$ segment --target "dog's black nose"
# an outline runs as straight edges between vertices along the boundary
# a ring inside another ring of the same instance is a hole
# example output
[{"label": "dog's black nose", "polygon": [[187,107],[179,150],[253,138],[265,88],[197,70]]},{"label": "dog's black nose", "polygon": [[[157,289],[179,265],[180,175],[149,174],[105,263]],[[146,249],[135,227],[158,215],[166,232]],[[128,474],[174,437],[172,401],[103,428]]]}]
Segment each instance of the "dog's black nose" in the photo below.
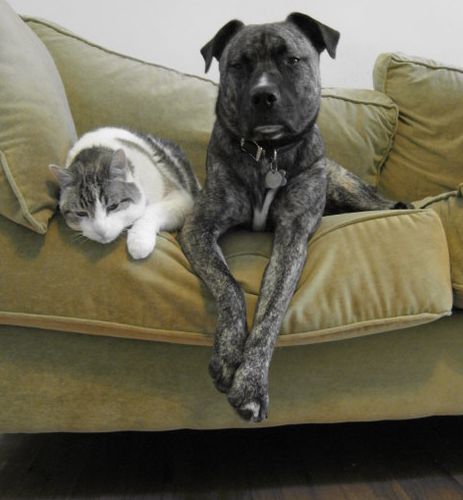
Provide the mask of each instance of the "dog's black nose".
[{"label": "dog's black nose", "polygon": [[270,108],[279,100],[280,96],[277,87],[274,85],[266,85],[264,86],[260,85],[251,90],[251,101],[254,107],[260,109],[266,109]]}]

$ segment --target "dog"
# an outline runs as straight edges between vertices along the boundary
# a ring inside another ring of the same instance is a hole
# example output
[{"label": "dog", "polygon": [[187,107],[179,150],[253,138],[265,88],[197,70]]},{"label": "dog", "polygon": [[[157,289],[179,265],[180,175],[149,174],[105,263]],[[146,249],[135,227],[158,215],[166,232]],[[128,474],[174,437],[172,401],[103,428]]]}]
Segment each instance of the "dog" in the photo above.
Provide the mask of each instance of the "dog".
[{"label": "dog", "polygon": [[[220,82],[216,108],[216,119],[208,147],[205,185],[179,235],[181,247],[194,269],[209,289],[217,303],[218,315],[212,356],[209,365],[209,372],[217,389],[226,394],[230,404],[245,421],[260,422],[268,415],[268,371],[275,343],[285,314],[306,260],[308,240],[318,227],[323,214],[354,211],[407,208],[406,204],[385,199],[354,175],[325,157],[323,143],[316,121],[320,106],[321,90],[319,63],[320,53],[325,50],[334,59],[340,34],[335,30],[304,14],[292,13],[283,22],[259,25],[246,25],[237,20],[230,21],[201,49],[207,72],[214,57],[219,61]],[[262,281],[252,329],[248,332],[244,294],[230,272],[218,243],[218,237],[234,226],[243,226],[257,231],[270,230],[274,233],[272,253]]]}]

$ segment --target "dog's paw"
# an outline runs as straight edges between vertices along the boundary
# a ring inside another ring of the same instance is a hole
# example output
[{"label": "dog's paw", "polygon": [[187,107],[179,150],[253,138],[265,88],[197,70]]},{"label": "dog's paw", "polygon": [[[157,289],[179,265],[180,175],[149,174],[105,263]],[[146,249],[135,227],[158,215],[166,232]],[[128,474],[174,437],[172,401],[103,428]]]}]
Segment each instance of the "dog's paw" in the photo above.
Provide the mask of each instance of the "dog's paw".
[{"label": "dog's paw", "polygon": [[[242,363],[244,346],[248,335],[245,319],[245,311],[242,312],[243,319],[241,321],[223,320],[218,322],[213,351],[209,366],[209,373],[217,390],[223,393],[227,393],[232,385],[235,372]],[[240,316],[240,310],[235,311],[236,316]]]},{"label": "dog's paw", "polygon": [[251,422],[259,422],[267,418],[269,401],[267,375],[266,370],[258,365],[253,365],[250,363],[244,362],[235,373],[232,386],[228,394],[228,401],[242,419]]},{"label": "dog's paw", "polygon": [[127,244],[128,251],[131,257],[136,260],[143,259],[149,256],[153,250],[155,246],[156,240],[156,234],[142,234],[137,231],[128,231]]},{"label": "dog's paw", "polygon": [[241,362],[241,355],[238,353],[227,353],[227,356],[221,356],[215,351],[214,351],[209,363],[209,373],[217,390],[223,393],[228,393],[232,384],[235,373]]}]

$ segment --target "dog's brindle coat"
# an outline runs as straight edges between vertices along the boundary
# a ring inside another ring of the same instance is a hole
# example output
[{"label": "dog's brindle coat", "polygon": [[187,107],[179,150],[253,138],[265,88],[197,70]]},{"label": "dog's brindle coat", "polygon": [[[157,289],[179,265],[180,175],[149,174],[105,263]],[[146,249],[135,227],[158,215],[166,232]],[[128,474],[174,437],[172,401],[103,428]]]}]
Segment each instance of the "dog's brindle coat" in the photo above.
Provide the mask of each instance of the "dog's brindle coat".
[{"label": "dog's brindle coat", "polygon": [[[270,361],[277,336],[306,259],[308,240],[319,225],[323,213],[398,208],[404,208],[403,204],[384,199],[358,178],[324,156],[324,147],[316,122],[320,104],[319,53],[325,49],[334,58],[339,33],[302,14],[294,13],[281,23],[245,26],[237,20],[227,23],[202,50],[208,70],[213,57],[219,60],[220,86],[216,109],[217,118],[208,148],[206,183],[180,235],[181,246],[196,272],[207,285],[217,302],[218,314],[214,345],[209,371],[217,388],[228,395],[228,400],[242,418],[252,421],[260,421],[268,415],[268,375]],[[263,278],[252,330],[248,332],[243,291],[232,276],[217,242],[219,237],[229,229],[239,225],[256,229],[266,229],[274,231],[273,250]],[[286,172],[287,184],[275,189],[267,189],[265,179],[277,150],[277,168]],[[260,145],[266,150],[259,162],[254,159]]]}]

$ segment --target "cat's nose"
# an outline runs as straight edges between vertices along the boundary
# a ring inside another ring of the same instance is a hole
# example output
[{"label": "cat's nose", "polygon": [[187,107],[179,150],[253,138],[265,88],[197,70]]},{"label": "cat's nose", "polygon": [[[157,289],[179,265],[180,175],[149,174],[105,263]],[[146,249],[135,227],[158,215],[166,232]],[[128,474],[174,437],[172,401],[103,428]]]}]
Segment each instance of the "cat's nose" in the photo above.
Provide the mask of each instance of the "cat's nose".
[{"label": "cat's nose", "polygon": [[95,228],[95,232],[98,239],[101,243],[107,243],[111,241],[113,239],[108,232],[108,231],[103,228]]},{"label": "cat's nose", "polygon": [[100,239],[102,243],[108,243],[114,240],[114,238],[113,236],[106,233],[101,235],[100,234]]}]

